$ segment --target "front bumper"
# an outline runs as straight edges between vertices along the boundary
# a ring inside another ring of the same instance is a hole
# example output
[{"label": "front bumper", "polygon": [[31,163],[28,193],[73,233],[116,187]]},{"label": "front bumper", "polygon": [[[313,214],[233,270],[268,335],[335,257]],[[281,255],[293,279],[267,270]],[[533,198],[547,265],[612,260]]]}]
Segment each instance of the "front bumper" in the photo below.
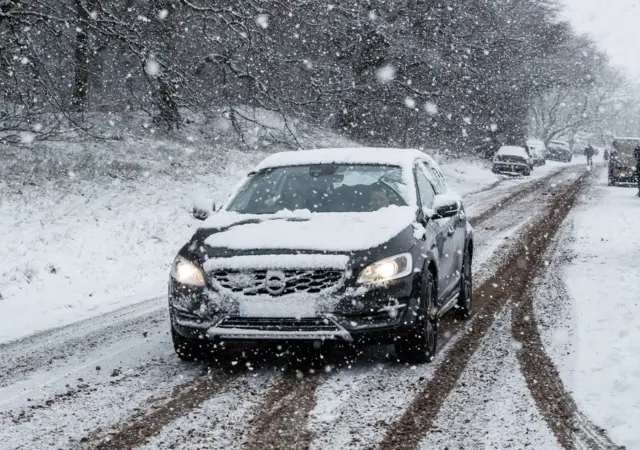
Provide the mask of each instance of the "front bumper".
[{"label": "front bumper", "polygon": [[[394,337],[405,332],[415,323],[418,306],[418,277],[413,274],[403,279],[394,281],[386,285],[368,289],[354,289],[344,288],[320,300],[312,296],[307,296],[308,302],[315,302],[317,308],[306,315],[286,314],[286,308],[277,307],[275,317],[267,310],[260,314],[246,314],[239,303],[261,301],[255,297],[249,298],[227,297],[209,288],[191,288],[179,285],[171,281],[169,287],[169,301],[172,326],[176,332],[186,338],[203,339],[214,341],[258,341],[263,340],[286,341],[335,341],[369,343],[383,343],[393,341]],[[287,302],[286,296],[269,298],[270,302]]]},{"label": "front bumper", "polygon": [[624,183],[633,184],[637,183],[637,174],[635,170],[631,169],[632,170],[625,170],[621,171],[617,170],[613,171],[613,175],[611,177],[615,182],[620,183]]},{"label": "front bumper", "polygon": [[508,174],[510,173],[521,174],[526,172],[530,170],[530,168],[527,164],[511,163],[503,163],[493,162],[493,171],[496,173],[504,173]]}]

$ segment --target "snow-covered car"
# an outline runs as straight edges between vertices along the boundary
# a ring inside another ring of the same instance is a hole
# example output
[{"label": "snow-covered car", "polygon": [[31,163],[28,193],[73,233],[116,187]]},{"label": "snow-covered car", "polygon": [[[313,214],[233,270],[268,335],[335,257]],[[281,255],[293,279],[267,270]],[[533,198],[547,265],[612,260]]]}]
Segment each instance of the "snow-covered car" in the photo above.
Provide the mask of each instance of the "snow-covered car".
[{"label": "snow-covered car", "polygon": [[428,362],[436,350],[438,319],[452,309],[468,318],[472,307],[472,277],[473,233],[460,198],[450,191],[434,159],[418,150],[364,148],[311,150],[273,154],[257,166],[221,209],[209,215],[174,260],[169,285],[171,328],[175,350],[181,359],[197,359],[218,350],[220,341],[261,340],[355,343],[394,343],[399,361]]},{"label": "snow-covered car", "polygon": [[551,141],[547,147],[547,159],[563,162],[572,162],[572,153],[570,145],[567,142],[554,140],[555,141]]},{"label": "snow-covered car", "polygon": [[536,139],[530,139],[526,141],[526,148],[528,148],[531,155],[533,159],[534,166],[546,165],[547,151],[544,141]]},{"label": "snow-covered car", "polygon": [[503,146],[498,151],[494,157],[493,162],[493,173],[515,174],[515,175],[519,174],[527,176],[531,175],[531,162],[525,148],[517,146]]}]

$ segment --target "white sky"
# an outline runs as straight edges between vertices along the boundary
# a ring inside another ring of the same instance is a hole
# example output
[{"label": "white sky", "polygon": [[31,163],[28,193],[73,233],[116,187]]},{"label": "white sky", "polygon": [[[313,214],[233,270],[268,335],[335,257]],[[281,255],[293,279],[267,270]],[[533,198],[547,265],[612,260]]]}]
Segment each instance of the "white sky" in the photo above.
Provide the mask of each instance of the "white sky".
[{"label": "white sky", "polygon": [[626,70],[629,75],[640,81],[640,0],[561,0],[566,6],[565,15],[579,33],[587,33],[594,39],[599,46],[609,54],[612,63]]}]

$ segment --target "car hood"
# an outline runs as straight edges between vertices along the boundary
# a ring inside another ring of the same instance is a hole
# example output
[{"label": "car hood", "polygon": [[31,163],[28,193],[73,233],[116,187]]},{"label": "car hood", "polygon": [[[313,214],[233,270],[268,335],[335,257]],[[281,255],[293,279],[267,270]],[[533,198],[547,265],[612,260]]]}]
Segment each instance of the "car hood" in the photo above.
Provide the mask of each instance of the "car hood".
[{"label": "car hood", "polygon": [[307,211],[282,212],[274,215],[250,215],[224,212],[220,212],[207,219],[198,233],[203,244],[210,249],[226,249],[241,253],[248,251],[260,253],[277,250],[346,253],[375,248],[391,240],[414,223],[416,217],[415,208],[393,206],[373,212],[359,213],[311,213]]}]

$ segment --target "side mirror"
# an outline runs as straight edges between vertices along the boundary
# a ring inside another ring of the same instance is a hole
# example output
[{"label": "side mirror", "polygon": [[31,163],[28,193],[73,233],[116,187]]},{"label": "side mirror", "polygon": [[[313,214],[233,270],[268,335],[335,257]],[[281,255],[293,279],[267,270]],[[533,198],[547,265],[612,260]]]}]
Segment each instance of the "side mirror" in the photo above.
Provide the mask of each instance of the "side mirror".
[{"label": "side mirror", "polygon": [[429,219],[425,214],[421,208],[419,209],[418,209],[416,217],[416,222],[423,225],[424,226],[426,226]]},{"label": "side mirror", "polygon": [[209,202],[206,201],[202,202],[195,202],[192,209],[192,215],[195,219],[200,220],[205,220],[213,213],[217,212],[218,209],[215,203],[211,203],[211,208],[209,208],[207,204]]},{"label": "side mirror", "polygon": [[431,218],[436,219],[447,218],[456,216],[460,212],[461,206],[460,201],[454,197],[447,195],[437,195],[434,201],[434,213]]},{"label": "side mirror", "polygon": [[209,211],[196,207],[193,207],[192,214],[192,215],[195,219],[204,221],[205,220],[209,217]]}]

